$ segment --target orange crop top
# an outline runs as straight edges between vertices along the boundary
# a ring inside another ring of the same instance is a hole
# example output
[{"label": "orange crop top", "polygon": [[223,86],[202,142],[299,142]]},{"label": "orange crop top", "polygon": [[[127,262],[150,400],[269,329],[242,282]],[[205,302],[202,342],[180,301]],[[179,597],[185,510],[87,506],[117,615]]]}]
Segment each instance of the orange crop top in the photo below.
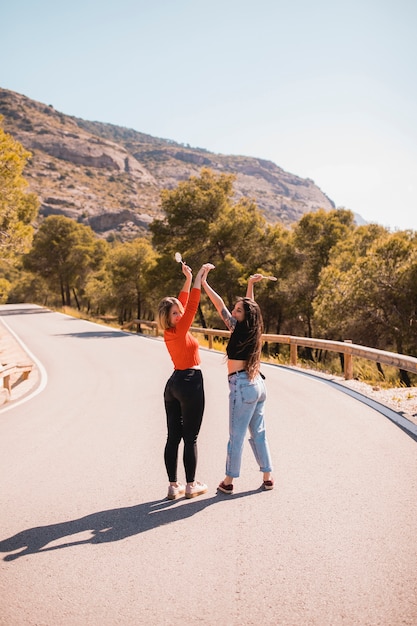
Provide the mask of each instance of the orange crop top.
[{"label": "orange crop top", "polygon": [[181,291],[178,298],[184,307],[184,314],[177,324],[175,328],[170,328],[164,331],[164,340],[174,365],[174,369],[183,370],[199,365],[201,361],[199,354],[199,344],[196,338],[192,336],[189,330],[193,321],[199,304],[201,291],[196,288],[192,288],[191,293]]}]

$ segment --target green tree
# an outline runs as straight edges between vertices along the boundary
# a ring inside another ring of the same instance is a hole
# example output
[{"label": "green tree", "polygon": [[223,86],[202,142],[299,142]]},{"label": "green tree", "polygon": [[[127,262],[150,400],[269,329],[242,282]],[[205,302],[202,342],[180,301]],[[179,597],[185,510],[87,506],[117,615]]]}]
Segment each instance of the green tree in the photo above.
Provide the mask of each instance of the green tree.
[{"label": "green tree", "polygon": [[174,260],[175,251],[180,251],[186,263],[196,270],[204,262],[209,261],[217,265],[212,279],[215,286],[222,294],[229,307],[240,293],[249,273],[255,271],[265,254],[262,244],[266,229],[266,222],[254,202],[246,198],[242,198],[236,201],[233,186],[235,175],[215,174],[210,169],[202,169],[200,177],[192,177],[187,181],[181,182],[174,190],[164,190],[162,194],[162,207],[165,213],[164,219],[154,221],[150,226],[153,244],[160,255],[154,277],[164,277],[163,294],[176,292],[181,279]]},{"label": "green tree", "polygon": [[110,251],[107,267],[110,280],[113,301],[118,311],[119,322],[121,323],[132,318],[132,313],[139,319],[143,318],[152,304],[152,290],[148,276],[155,265],[156,255],[149,241],[144,238],[137,238],[131,242],[120,244]]},{"label": "green tree", "polygon": [[103,267],[97,271],[93,272],[87,277],[84,288],[84,295],[86,302],[86,307],[88,312],[92,312],[96,315],[105,315],[109,310],[113,312],[116,306],[113,292],[111,279],[106,267]]},{"label": "green tree", "polygon": [[0,304],[4,304],[7,303],[10,291],[11,291],[12,286],[10,282],[6,279],[4,278],[0,278]]},{"label": "green tree", "polygon": [[[267,268],[269,256],[265,244],[265,237],[267,230],[267,223],[254,202],[246,198],[242,198],[225,206],[217,219],[211,226],[207,243],[207,260],[216,265],[216,269],[211,278],[216,289],[221,293],[226,303],[230,308],[234,303],[236,297],[245,293],[247,279],[250,273],[255,273],[262,267]],[[200,257],[199,262],[204,262],[205,258]]]},{"label": "green tree", "polygon": [[44,220],[34,238],[32,248],[23,260],[25,268],[42,276],[53,293],[60,293],[62,306],[72,306],[72,295],[80,309],[80,301],[79,297],[89,273],[98,269],[105,256],[105,242],[98,240],[90,227],[80,224],[69,218],[62,216],[49,216]]},{"label": "green tree", "polygon": [[382,347],[378,340],[378,330],[366,315],[360,324],[353,298],[353,291],[357,282],[363,278],[359,268],[365,258],[373,256],[373,248],[377,242],[382,242],[389,238],[389,233],[384,227],[372,224],[356,228],[351,235],[334,247],[330,256],[329,263],[321,272],[320,281],[313,304],[314,315],[317,331],[323,337],[336,340],[351,339],[357,343],[361,343],[376,347]]},{"label": "green tree", "polygon": [[20,270],[16,279],[12,282],[8,297],[8,303],[17,303],[28,302],[40,304],[44,306],[48,306],[48,302],[50,295],[50,291],[47,283],[41,275],[26,271]]},{"label": "green tree", "polygon": [[353,212],[343,209],[338,209],[328,212],[322,209],[303,216],[293,229],[292,249],[287,264],[289,272],[286,283],[287,298],[292,304],[291,316],[294,321],[299,322],[303,334],[309,337],[313,336],[313,304],[320,281],[321,272],[328,264],[332,250],[343,241],[355,229]]},{"label": "green tree", "polygon": [[188,180],[179,183],[177,187],[171,190],[164,189],[161,193],[161,205],[166,217],[160,220],[156,219],[150,225],[153,245],[160,254],[173,258],[176,251],[180,251],[187,262],[191,265],[196,264],[196,259],[208,253],[208,245],[210,241],[210,228],[229,204],[233,193],[233,186],[234,176],[225,174],[215,175],[211,170],[203,168],[200,177],[192,177]]},{"label": "green tree", "polygon": [[353,301],[358,315],[377,328],[380,339],[387,345],[391,344],[398,352],[415,351],[416,347],[417,311],[417,293],[416,289],[417,267],[417,236],[407,231],[390,234],[385,238],[376,241],[366,256],[359,259],[355,267],[356,271],[353,281]]},{"label": "green tree", "polygon": [[32,241],[33,231],[31,224],[37,214],[39,207],[39,202],[35,194],[26,192],[27,183],[22,174],[27,160],[31,155],[13,137],[5,132],[1,126],[2,116],[0,116],[0,259],[7,259],[14,258],[16,254],[27,252]]},{"label": "green tree", "polygon": [[[314,304],[315,315],[320,328],[326,331],[327,336],[333,337],[339,333],[355,342],[386,350],[393,350],[404,354],[417,355],[417,293],[415,287],[417,283],[417,235],[411,231],[391,233],[381,227],[371,225],[359,229],[345,243],[321,276],[321,281]],[[409,385],[410,381],[407,372],[400,371],[400,377],[403,384]]]},{"label": "green tree", "polygon": [[[263,281],[256,285],[256,298],[262,310],[265,329],[267,333],[281,334],[286,325],[290,324],[291,301],[288,295],[288,277],[292,275],[294,251],[291,231],[279,223],[268,226],[259,245],[258,259],[254,261],[254,268],[250,273],[258,272],[266,276],[273,276],[277,278],[277,282]],[[276,350],[280,352],[280,346],[276,345]]]}]

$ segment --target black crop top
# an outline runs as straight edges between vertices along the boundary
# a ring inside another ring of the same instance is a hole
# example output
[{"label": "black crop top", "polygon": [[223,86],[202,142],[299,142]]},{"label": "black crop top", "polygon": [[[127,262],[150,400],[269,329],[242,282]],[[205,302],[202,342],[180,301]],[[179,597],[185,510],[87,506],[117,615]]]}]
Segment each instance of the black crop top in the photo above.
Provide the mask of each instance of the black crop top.
[{"label": "black crop top", "polygon": [[228,358],[234,360],[248,360],[250,355],[254,349],[254,340],[249,340],[249,331],[244,322],[237,322],[235,328],[231,334],[226,350]]}]

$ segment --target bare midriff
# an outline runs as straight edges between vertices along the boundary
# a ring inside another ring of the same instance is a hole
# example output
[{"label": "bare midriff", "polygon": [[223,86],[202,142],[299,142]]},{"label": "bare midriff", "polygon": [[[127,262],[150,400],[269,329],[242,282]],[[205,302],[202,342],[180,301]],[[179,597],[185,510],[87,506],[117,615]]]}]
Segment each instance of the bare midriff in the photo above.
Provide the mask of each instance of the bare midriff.
[{"label": "bare midriff", "polygon": [[246,363],[248,363],[244,360],[238,360],[230,359],[227,361],[228,373],[229,375],[239,371],[242,370],[246,369]]}]

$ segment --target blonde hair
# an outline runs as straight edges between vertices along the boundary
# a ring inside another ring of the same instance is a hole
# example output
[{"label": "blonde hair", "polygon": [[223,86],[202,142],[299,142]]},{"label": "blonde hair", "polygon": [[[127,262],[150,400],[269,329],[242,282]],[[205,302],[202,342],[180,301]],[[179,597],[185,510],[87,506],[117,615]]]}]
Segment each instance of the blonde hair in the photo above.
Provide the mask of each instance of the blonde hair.
[{"label": "blonde hair", "polygon": [[173,305],[177,305],[179,309],[182,314],[184,313],[184,308],[182,304],[176,297],[171,297],[169,296],[162,299],[158,305],[157,316],[157,323],[159,328],[164,331],[172,327],[169,321],[170,312]]}]

